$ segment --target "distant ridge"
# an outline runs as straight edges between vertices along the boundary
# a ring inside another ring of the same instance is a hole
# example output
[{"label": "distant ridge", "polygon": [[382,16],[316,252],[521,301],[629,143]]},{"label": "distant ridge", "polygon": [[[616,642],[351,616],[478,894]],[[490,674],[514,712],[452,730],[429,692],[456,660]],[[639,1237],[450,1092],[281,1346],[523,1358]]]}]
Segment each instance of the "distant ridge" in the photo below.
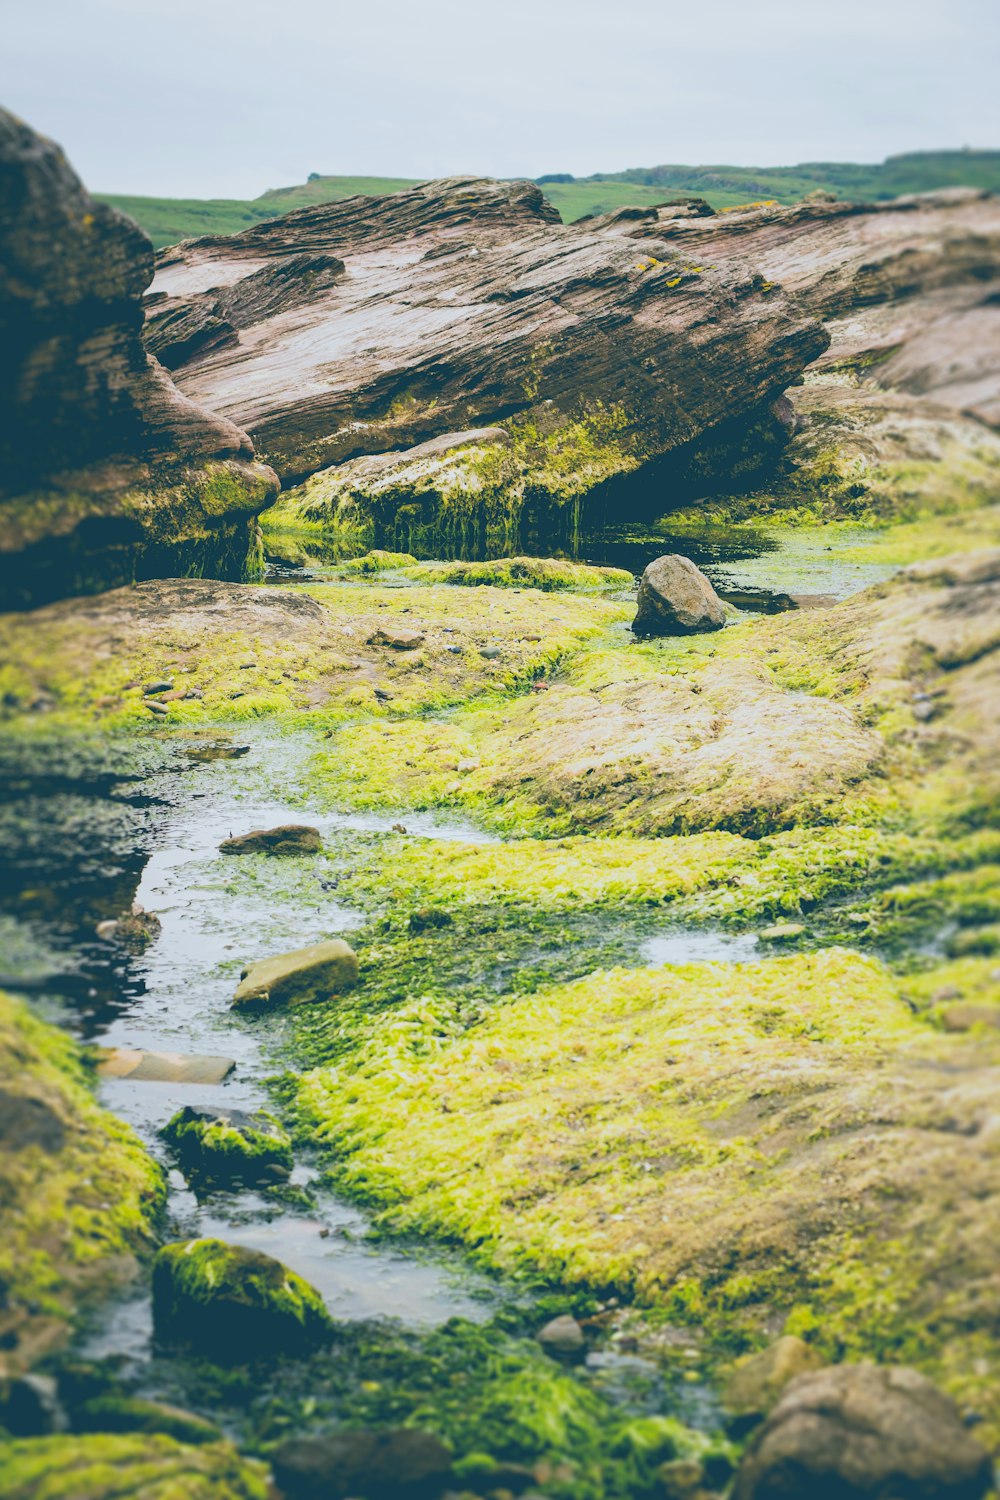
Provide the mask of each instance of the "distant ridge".
[{"label": "distant ridge", "polygon": [[[875,201],[952,186],[967,186],[1000,192],[1000,150],[966,150],[907,152],[877,164],[811,163],[782,167],[665,164],[579,178],[566,173],[549,173],[535,179],[567,223],[593,213],[609,212],[624,205],[648,205],[668,196],[687,193],[705,198],[718,210],[743,202],[771,199],[790,204],[819,189],[852,201]],[[255,200],[173,199],[105,194],[96,195],[127,213],[146,230],[158,248],[193,236],[236,233],[252,224],[310,204],[338,201],[355,194],[385,194],[413,185],[416,179],[311,174],[305,183],[268,190]]]}]

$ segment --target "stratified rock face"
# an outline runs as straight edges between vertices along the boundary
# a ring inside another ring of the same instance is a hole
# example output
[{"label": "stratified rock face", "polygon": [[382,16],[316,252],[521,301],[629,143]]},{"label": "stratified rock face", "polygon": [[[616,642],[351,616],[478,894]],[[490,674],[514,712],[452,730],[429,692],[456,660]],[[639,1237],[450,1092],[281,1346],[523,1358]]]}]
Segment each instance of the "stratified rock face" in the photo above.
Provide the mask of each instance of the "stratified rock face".
[{"label": "stratified rock face", "polygon": [[713,631],[723,627],[726,619],[725,607],[708,578],[690,559],[671,553],[656,559],[647,566],[640,581],[637,600],[637,613],[632,625],[633,632],[640,637],[679,635]]},{"label": "stratified rock face", "polygon": [[788,1388],[745,1457],[736,1486],[737,1500],[787,1500],[796,1496],[822,1495],[830,1500],[856,1500],[878,1496],[934,1497],[938,1500],[979,1500],[991,1486],[992,1465],[985,1449],[965,1427],[953,1402],[917,1371],[899,1367],[882,1368],[871,1365],[842,1365],[799,1376]]},{"label": "stratified rock face", "polygon": [[[228,239],[199,239],[162,253],[148,306],[147,346],[171,362],[182,390],[247,428],[286,480],[353,458],[412,446],[438,436],[519,418],[521,436],[542,469],[567,424],[590,424],[577,444],[616,452],[611,473],[689,446],[725,422],[756,420],[827,343],[823,329],[743,265],[716,270],[709,260],[650,243],[640,252],[617,232],[564,226],[533,184],[456,177],[380,198],[359,198],[298,211]],[[564,467],[579,467],[584,455],[576,451]],[[313,267],[311,285],[303,285],[302,267]]]},{"label": "stratified rock face", "polygon": [[254,462],[251,441],[234,424],[200,409],[180,393],[141,343],[142,294],[153,273],[150,241],[129,219],[90,198],[58,147],[0,110],[0,337],[4,350],[0,381],[0,607],[16,607],[160,573],[212,572],[240,578],[257,540],[256,516],[274,497],[277,486],[272,470]]}]

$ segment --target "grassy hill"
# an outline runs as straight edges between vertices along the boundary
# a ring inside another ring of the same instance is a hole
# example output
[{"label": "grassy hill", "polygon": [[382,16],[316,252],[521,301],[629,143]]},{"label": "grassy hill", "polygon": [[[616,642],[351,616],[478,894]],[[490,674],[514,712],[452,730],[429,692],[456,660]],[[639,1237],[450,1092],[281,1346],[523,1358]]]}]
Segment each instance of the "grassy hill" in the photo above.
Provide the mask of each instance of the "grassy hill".
[{"label": "grassy hill", "polygon": [[[667,164],[575,179],[568,174],[550,174],[537,180],[566,222],[626,205],[647,205],[682,194],[702,195],[718,210],[744,202],[770,198],[789,204],[820,188],[849,200],[872,201],[954,185],[980,187],[1000,192],[1000,151],[916,152],[889,158],[881,164],[815,163],[763,169],[719,165],[697,166]],[[311,204],[338,201],[356,194],[385,194],[413,185],[413,179],[312,175],[304,184],[269,190],[254,200],[172,199],[104,194],[97,195],[130,215],[147,231],[157,248],[188,238],[208,234],[233,234],[256,222]]]}]

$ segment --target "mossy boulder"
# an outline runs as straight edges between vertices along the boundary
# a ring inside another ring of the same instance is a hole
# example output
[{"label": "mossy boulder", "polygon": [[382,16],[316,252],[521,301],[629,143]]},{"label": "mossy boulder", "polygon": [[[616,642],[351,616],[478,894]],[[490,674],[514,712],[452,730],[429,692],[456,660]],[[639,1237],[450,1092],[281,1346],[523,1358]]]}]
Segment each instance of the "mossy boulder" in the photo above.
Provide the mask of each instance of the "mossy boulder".
[{"label": "mossy boulder", "polygon": [[67,1035],[33,1015],[24,1003],[0,992],[0,1075],[5,1079],[0,1095],[0,1201],[3,1205],[3,1233],[0,1237],[0,1332],[3,1336],[0,1371],[22,1369],[41,1348],[62,1340],[81,1296],[128,1278],[137,1268],[137,1257],[152,1253],[156,1218],[164,1197],[163,1175],[130,1128],[99,1107],[92,1094],[91,1075],[84,1052]]},{"label": "mossy boulder", "polygon": [[229,1443],[185,1444],[163,1435],[92,1434],[64,1435],[0,1443],[0,1493],[8,1500],[119,1500],[127,1495],[128,1500],[267,1500],[270,1492],[264,1465],[243,1459]]},{"label": "mossy boulder", "polygon": [[281,1445],[272,1456],[275,1477],[286,1500],[342,1500],[355,1496],[370,1500],[431,1500],[447,1487],[452,1471],[452,1451],[433,1435],[405,1427],[368,1431],[347,1430],[313,1438],[295,1438]]},{"label": "mossy boulder", "polygon": [[220,1364],[241,1359],[265,1359],[278,1352],[303,1353],[329,1340],[334,1326],[318,1291],[277,1260],[261,1252],[213,1239],[196,1239],[167,1245],[157,1254],[153,1268],[153,1308],[156,1337],[160,1343],[193,1346]]},{"label": "mossy boulder", "polygon": [[163,1129],[164,1138],[175,1148],[182,1170],[191,1177],[225,1181],[277,1182],[286,1180],[294,1163],[290,1137],[272,1116],[259,1112],[253,1113],[222,1107],[188,1105],[177,1112]]},{"label": "mossy boulder", "polygon": [[242,971],[240,983],[233,998],[233,1005],[239,1009],[258,1009],[323,1000],[352,988],[358,980],[358,959],[352,948],[342,940],[336,939],[309,945],[303,948],[252,963]]}]

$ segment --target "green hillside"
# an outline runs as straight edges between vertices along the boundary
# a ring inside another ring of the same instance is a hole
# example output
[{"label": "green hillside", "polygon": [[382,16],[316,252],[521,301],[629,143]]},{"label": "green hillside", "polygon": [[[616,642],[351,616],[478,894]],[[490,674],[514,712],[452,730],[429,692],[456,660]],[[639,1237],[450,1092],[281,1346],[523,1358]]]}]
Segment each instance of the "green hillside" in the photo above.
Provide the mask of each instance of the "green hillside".
[{"label": "green hillside", "polygon": [[[890,158],[881,164],[813,163],[762,169],[719,165],[663,165],[579,178],[555,173],[536,179],[566,222],[627,205],[649,205],[680,194],[704,196],[717,210],[766,198],[790,204],[819,189],[849,200],[872,201],[949,186],[971,186],[1000,191],[1000,151],[917,152]],[[356,194],[385,194],[413,185],[413,179],[312,174],[304,184],[268,190],[255,200],[197,200],[98,194],[139,222],[159,248],[192,236],[235,233],[254,223],[308,205],[341,200]]]}]

